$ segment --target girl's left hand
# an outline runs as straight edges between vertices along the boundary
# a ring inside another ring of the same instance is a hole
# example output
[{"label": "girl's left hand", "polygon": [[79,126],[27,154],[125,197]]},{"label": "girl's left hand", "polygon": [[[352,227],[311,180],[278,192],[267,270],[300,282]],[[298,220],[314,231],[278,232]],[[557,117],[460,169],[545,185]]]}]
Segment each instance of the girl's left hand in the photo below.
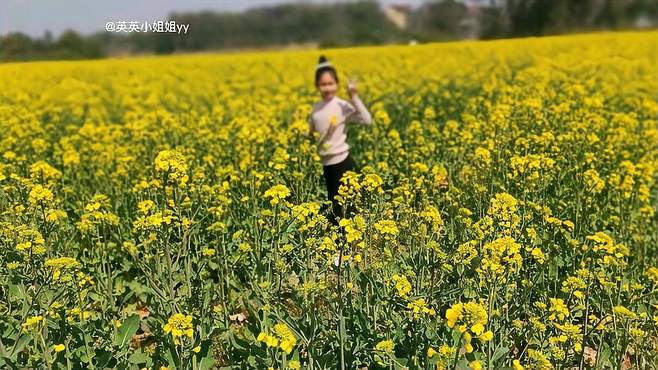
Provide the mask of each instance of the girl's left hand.
[{"label": "girl's left hand", "polygon": [[350,96],[351,97],[357,94],[357,89],[356,84],[357,80],[355,79],[348,79],[347,88],[348,93]]}]

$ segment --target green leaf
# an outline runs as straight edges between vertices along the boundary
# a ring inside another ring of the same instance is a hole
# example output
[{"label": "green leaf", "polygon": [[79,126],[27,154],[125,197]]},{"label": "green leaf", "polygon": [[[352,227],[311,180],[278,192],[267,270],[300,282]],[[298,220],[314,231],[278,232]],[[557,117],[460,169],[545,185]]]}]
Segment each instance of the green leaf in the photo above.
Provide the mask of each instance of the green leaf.
[{"label": "green leaf", "polygon": [[18,354],[24,349],[27,344],[31,342],[33,338],[30,334],[22,334],[18,340],[18,341],[13,349],[13,355],[10,357],[6,357],[14,361],[17,359]]},{"label": "green leaf", "polygon": [[123,348],[129,343],[132,338],[136,333],[139,327],[140,319],[138,315],[134,314],[125,320],[119,328],[118,330],[118,334],[115,338],[115,343],[119,348]]},{"label": "green leaf", "polygon": [[89,359],[89,361],[90,361],[94,360],[98,366],[98,368],[104,369],[105,368],[114,360],[112,352],[104,350],[105,349],[97,349],[94,354],[93,358]]},{"label": "green leaf", "polygon": [[5,368],[18,369],[18,368],[10,358],[5,356],[0,356],[0,365],[3,369]]},{"label": "green leaf", "polygon": [[472,299],[477,297],[477,292],[471,287],[469,286],[465,288],[463,292],[464,297],[468,299]]},{"label": "green leaf", "polygon": [[178,355],[174,346],[170,343],[167,344],[168,349],[166,352],[166,358],[168,363],[168,367],[171,367],[176,368],[180,366],[181,361]]},{"label": "green leaf", "polygon": [[509,348],[505,347],[498,347],[494,352],[491,358],[490,363],[490,367],[494,368],[494,363],[499,359],[509,352]]},{"label": "green leaf", "polygon": [[214,360],[211,351],[208,351],[208,354],[204,357],[201,360],[199,364],[199,370],[208,370],[212,368],[214,364]]},{"label": "green leaf", "polygon": [[129,362],[132,364],[145,364],[150,365],[152,361],[150,357],[142,352],[141,350],[136,350],[129,358]]}]

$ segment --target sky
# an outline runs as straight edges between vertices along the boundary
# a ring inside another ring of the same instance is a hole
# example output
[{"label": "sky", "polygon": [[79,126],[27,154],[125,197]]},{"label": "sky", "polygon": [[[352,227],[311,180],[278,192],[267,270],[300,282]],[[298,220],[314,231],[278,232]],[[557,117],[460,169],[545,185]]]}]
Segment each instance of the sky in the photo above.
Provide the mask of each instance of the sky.
[{"label": "sky", "polygon": [[[55,38],[66,29],[72,29],[84,35],[105,29],[105,23],[109,21],[149,21],[166,20],[168,15],[173,12],[210,10],[239,12],[252,7],[294,2],[330,3],[350,1],[352,0],[0,0],[0,35],[18,31],[22,32],[34,37],[43,36],[46,30],[50,30]],[[420,5],[424,0],[377,0],[383,4],[408,4],[412,6]]]}]

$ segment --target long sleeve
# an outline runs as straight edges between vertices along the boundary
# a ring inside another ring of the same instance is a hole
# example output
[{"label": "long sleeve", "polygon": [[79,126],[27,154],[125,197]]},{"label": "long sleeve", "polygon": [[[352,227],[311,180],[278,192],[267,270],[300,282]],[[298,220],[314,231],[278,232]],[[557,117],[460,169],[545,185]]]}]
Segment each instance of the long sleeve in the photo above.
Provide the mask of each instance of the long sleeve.
[{"label": "long sleeve", "polygon": [[347,121],[352,122],[356,122],[368,125],[372,123],[372,117],[370,113],[357,94],[354,94],[351,99],[351,101],[355,109],[350,115],[347,119]]},{"label": "long sleeve", "polygon": [[329,136],[333,134],[334,131],[336,126],[335,125],[331,125],[325,132],[321,133],[317,141],[318,145],[320,145],[326,141]]}]

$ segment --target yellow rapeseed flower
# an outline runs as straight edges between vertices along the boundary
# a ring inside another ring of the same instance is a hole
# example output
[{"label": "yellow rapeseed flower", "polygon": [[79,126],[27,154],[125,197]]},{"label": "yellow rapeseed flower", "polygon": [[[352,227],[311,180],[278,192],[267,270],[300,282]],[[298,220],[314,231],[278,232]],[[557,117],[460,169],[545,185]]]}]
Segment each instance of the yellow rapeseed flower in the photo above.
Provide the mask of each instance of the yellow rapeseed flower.
[{"label": "yellow rapeseed flower", "polygon": [[193,319],[191,315],[185,315],[180,313],[176,313],[169,318],[167,323],[163,327],[165,334],[171,333],[175,344],[180,344],[180,338],[186,336],[192,339],[193,335],[193,328],[192,321]]}]

